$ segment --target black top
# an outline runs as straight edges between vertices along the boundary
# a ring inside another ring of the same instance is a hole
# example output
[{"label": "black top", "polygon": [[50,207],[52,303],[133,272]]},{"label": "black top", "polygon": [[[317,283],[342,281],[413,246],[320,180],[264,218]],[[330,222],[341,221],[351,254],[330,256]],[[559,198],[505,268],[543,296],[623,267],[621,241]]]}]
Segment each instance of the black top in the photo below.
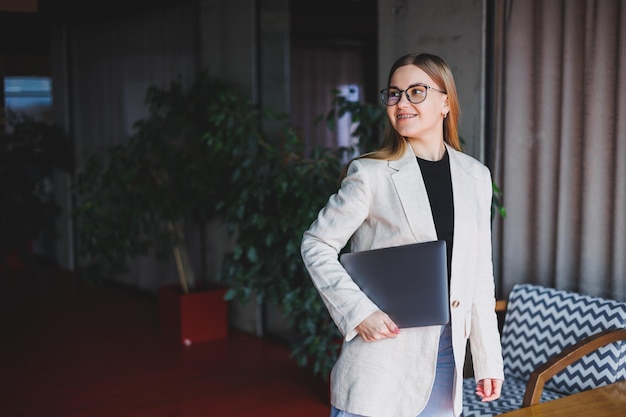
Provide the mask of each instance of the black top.
[{"label": "black top", "polygon": [[449,156],[447,150],[442,159],[438,161],[429,161],[416,157],[420,167],[426,188],[430,204],[438,239],[446,241],[447,251],[448,277],[450,277],[451,271],[451,262],[453,242],[454,226],[454,208]]}]

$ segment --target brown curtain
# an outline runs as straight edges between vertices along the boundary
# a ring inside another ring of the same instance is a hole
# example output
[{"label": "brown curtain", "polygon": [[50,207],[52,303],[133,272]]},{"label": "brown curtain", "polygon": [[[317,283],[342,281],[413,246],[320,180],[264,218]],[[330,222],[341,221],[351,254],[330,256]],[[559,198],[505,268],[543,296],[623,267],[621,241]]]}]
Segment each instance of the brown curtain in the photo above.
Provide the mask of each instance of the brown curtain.
[{"label": "brown curtain", "polygon": [[507,218],[497,220],[494,260],[502,294],[507,294],[515,283],[529,282],[626,301],[626,2],[619,0],[511,0],[498,3],[501,12],[500,87],[496,100],[498,111],[495,178],[503,190]]},{"label": "brown curtain", "polygon": [[343,85],[353,84],[358,86],[363,92],[364,78],[364,67],[362,51],[359,47],[321,46],[293,46],[291,53],[291,114],[293,123],[306,145],[307,149],[317,146],[336,148],[337,144],[336,132],[330,131],[327,127],[325,121],[316,123],[316,117],[324,115],[330,110],[333,97],[332,91]]}]

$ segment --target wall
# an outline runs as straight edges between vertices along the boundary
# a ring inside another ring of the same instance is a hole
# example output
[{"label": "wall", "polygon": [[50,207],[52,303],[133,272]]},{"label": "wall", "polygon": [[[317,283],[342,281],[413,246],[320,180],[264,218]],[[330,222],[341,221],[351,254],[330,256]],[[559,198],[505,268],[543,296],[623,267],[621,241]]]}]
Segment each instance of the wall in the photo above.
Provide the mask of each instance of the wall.
[{"label": "wall", "polygon": [[404,0],[379,0],[378,10],[379,18],[379,88],[386,86],[389,67],[400,56],[407,53],[427,52],[438,55],[448,62],[455,76],[461,109],[460,135],[464,142],[464,151],[482,160],[484,151],[484,130],[485,50],[486,0],[439,0],[435,2]]}]

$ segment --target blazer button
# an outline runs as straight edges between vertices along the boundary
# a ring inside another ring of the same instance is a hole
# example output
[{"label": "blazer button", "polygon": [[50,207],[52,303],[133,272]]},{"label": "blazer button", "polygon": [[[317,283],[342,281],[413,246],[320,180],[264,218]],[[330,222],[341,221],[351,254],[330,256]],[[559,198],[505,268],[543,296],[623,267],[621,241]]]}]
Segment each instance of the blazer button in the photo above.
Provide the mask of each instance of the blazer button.
[{"label": "blazer button", "polygon": [[456,308],[460,305],[460,301],[456,300],[454,300],[451,304],[452,308]]}]

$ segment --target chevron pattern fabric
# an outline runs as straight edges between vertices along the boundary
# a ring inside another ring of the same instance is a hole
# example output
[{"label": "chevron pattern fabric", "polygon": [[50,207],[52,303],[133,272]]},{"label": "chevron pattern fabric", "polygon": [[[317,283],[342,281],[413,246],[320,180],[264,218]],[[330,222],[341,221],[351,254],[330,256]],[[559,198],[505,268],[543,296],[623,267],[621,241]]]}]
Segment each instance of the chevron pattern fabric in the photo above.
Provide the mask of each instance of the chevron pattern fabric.
[{"label": "chevron pattern fabric", "polygon": [[[506,313],[502,339],[505,374],[521,379],[527,380],[534,369],[565,348],[584,338],[608,329],[626,328],[626,303],[528,284],[519,284],[512,290]],[[603,347],[570,366],[547,382],[545,388],[564,394],[570,394],[612,383],[626,378],[626,343],[618,342]]]},{"label": "chevron pattern fabric", "polygon": [[[520,408],[527,380],[534,369],[565,348],[584,338],[605,330],[626,328],[626,303],[528,284],[518,284],[512,290],[509,298],[502,336],[503,354],[506,378],[501,399],[490,403],[480,403],[474,393],[476,383],[472,380],[464,380],[464,417],[488,417]],[[601,348],[574,363],[547,381],[543,391],[542,402],[626,379],[626,342],[616,342]]]},{"label": "chevron pattern fabric", "polygon": [[[522,403],[526,387],[526,381],[513,378],[507,378],[502,389],[501,398],[496,401],[482,403],[475,393],[476,381],[472,378],[466,378],[463,382],[463,389],[464,405],[462,417],[491,417],[511,411],[519,409]],[[544,389],[542,393],[541,402],[553,400],[564,396],[564,395]]]}]

